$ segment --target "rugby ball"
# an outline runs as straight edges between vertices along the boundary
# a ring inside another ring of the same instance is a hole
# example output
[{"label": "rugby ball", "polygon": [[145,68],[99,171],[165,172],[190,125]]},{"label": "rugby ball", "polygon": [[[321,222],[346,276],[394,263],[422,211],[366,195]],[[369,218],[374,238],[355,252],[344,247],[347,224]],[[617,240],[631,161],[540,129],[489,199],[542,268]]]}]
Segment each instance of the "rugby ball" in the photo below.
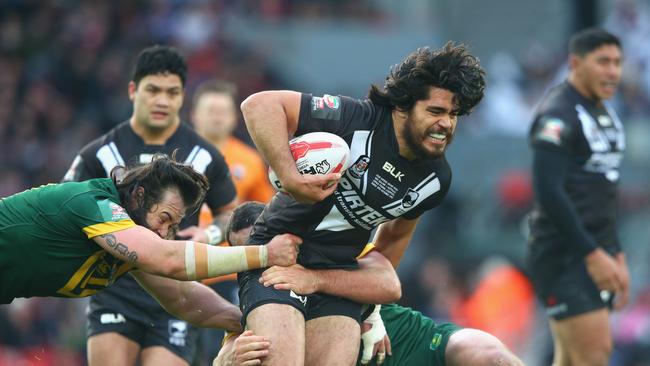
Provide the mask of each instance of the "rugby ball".
[{"label": "rugby ball", "polygon": [[[348,167],[349,162],[350,150],[346,142],[340,137],[334,134],[325,132],[312,132],[290,139],[289,146],[298,170],[302,174],[324,174],[342,172]],[[269,167],[268,177],[271,183],[276,190],[283,191],[281,183],[274,171]]]}]

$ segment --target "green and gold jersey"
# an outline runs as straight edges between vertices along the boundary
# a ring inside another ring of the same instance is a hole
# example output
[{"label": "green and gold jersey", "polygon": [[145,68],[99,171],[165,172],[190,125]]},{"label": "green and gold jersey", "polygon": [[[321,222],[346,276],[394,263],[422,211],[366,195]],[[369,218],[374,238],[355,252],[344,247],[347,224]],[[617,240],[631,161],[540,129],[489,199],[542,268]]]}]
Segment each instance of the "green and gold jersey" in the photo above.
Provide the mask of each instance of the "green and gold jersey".
[{"label": "green and gold jersey", "polygon": [[136,226],[120,203],[118,193],[111,179],[103,178],[85,181],[46,185],[28,190],[0,200],[0,303],[8,303],[17,297],[49,296],[68,297],[83,297],[91,295],[105,288],[130,269],[131,265],[112,256],[92,240],[96,236]]},{"label": "green and gold jersey", "polygon": [[[381,306],[380,314],[391,342],[392,356],[387,356],[383,366],[410,365],[435,366],[445,366],[445,352],[447,343],[451,335],[461,328],[452,323],[440,323],[436,324],[433,320],[414,310],[394,304],[385,304]],[[376,360],[369,364],[374,365]]]},{"label": "green and gold jersey", "polygon": [[[436,323],[430,318],[417,311],[395,304],[383,304],[380,310],[380,315],[386,329],[387,334],[391,342],[392,356],[387,356],[382,366],[407,366],[411,365],[426,366],[446,366],[445,355],[447,343],[451,335],[462,328],[452,323]],[[357,258],[361,258],[375,249],[375,245],[369,242]],[[367,365],[371,366],[376,365],[376,357]],[[362,349],[360,350],[357,365],[361,365],[360,361]]]}]

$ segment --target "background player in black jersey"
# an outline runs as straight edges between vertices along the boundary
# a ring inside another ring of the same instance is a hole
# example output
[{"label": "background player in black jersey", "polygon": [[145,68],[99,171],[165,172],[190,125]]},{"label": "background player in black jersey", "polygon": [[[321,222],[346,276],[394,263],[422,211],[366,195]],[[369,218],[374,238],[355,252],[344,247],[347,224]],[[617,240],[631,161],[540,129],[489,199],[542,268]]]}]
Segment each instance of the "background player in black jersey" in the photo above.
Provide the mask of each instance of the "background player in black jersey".
[{"label": "background player in black jersey", "polygon": [[542,101],[534,118],[530,136],[533,153],[533,180],[536,203],[530,219],[529,268],[537,294],[544,304],[548,313],[555,346],[554,365],[606,365],[612,349],[612,337],[608,321],[609,310],[613,300],[615,308],[623,307],[628,301],[629,276],[625,258],[617,236],[616,224],[618,171],[625,143],[622,124],[612,109],[604,100],[614,95],[621,76],[622,49],[618,38],[600,29],[588,29],[573,35],[569,45],[569,79],[552,90]]},{"label": "background player in black jersey", "polygon": [[[178,148],[177,158],[186,162],[208,178],[210,185],[206,198],[206,203],[215,215],[215,223],[208,230],[198,229],[198,213],[182,221],[178,236],[212,244],[222,241],[221,229],[235,203],[235,189],[227,166],[221,154],[212,145],[201,138],[186,124],[180,121],[179,111],[183,104],[187,66],[182,56],[173,47],[153,46],[143,50],[138,56],[128,88],[129,96],[133,103],[133,113],[131,117],[83,148],[63,180],[81,180],[97,177],[105,177],[116,164],[140,164],[150,160],[153,153],[169,153]],[[114,287],[91,298],[88,316],[88,356],[91,366],[112,363],[133,366],[139,357],[144,365],[190,364],[195,352],[198,329],[167,314],[154,299],[141,289],[129,275],[116,282]],[[102,314],[121,314],[124,321],[117,323],[102,323]]]},{"label": "background player in black jersey", "polygon": [[[275,232],[291,232],[303,238],[299,260],[307,268],[355,268],[356,258],[369,240],[371,231],[379,226],[374,240],[379,250],[389,258],[400,258],[390,252],[401,253],[408,244],[421,214],[439,204],[449,189],[451,172],[443,153],[453,137],[458,116],[468,114],[483,97],[485,84],[484,72],[476,58],[467,52],[465,46],[449,43],[439,50],[418,49],[393,68],[387,78],[384,91],[373,85],[368,100],[360,101],[345,97],[327,95],[317,97],[292,91],[268,91],[255,94],[246,99],[241,106],[248,129],[258,149],[275,171],[289,194],[277,194],[256,223],[250,238],[250,243],[262,243]],[[300,296],[290,291],[267,288],[257,282],[262,271],[249,271],[240,275],[240,301],[247,327],[256,334],[270,339],[273,349],[266,361],[271,365],[330,364],[343,365],[355,363],[359,344],[359,304],[339,297],[322,294]],[[333,174],[321,176],[301,175],[297,170],[288,146],[288,137],[314,131],[332,132],[344,138],[351,148],[351,166],[342,176]]]}]

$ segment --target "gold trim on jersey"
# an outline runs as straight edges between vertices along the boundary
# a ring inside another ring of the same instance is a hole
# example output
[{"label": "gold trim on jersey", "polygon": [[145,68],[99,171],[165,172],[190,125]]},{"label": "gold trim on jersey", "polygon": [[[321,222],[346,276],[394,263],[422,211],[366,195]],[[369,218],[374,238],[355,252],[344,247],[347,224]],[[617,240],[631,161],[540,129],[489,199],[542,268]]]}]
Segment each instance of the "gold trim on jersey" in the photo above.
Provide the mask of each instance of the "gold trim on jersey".
[{"label": "gold trim on jersey", "polygon": [[82,229],[89,239],[101,235],[122,230],[132,227],[136,225],[131,219],[127,219],[114,222],[105,222],[92,225],[85,227]]},{"label": "gold trim on jersey", "polygon": [[357,259],[359,259],[363,257],[373,250],[375,250],[376,249],[374,244],[372,243],[368,243],[364,248],[361,253],[357,256]]},{"label": "gold trim on jersey", "polygon": [[[132,264],[120,261],[113,257],[107,252],[103,250],[99,250],[89,257],[70,278],[68,282],[56,292],[59,294],[68,297],[86,297],[92,295],[110,285],[118,278],[126,272],[134,268]],[[106,257],[112,258],[115,262],[111,264]]]}]

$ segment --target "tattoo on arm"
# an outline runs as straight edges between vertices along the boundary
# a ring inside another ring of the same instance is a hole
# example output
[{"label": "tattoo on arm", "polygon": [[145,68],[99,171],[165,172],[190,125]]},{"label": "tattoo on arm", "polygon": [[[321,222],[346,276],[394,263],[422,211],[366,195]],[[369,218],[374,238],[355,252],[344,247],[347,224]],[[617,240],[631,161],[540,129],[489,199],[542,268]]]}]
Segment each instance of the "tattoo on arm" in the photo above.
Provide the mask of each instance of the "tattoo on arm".
[{"label": "tattoo on arm", "polygon": [[118,242],[115,236],[109,233],[110,234],[104,234],[100,236],[105,239],[108,246],[116,252],[126,257],[128,261],[132,263],[136,263],[138,258],[138,253],[134,250],[129,252],[129,248],[124,244]]}]

